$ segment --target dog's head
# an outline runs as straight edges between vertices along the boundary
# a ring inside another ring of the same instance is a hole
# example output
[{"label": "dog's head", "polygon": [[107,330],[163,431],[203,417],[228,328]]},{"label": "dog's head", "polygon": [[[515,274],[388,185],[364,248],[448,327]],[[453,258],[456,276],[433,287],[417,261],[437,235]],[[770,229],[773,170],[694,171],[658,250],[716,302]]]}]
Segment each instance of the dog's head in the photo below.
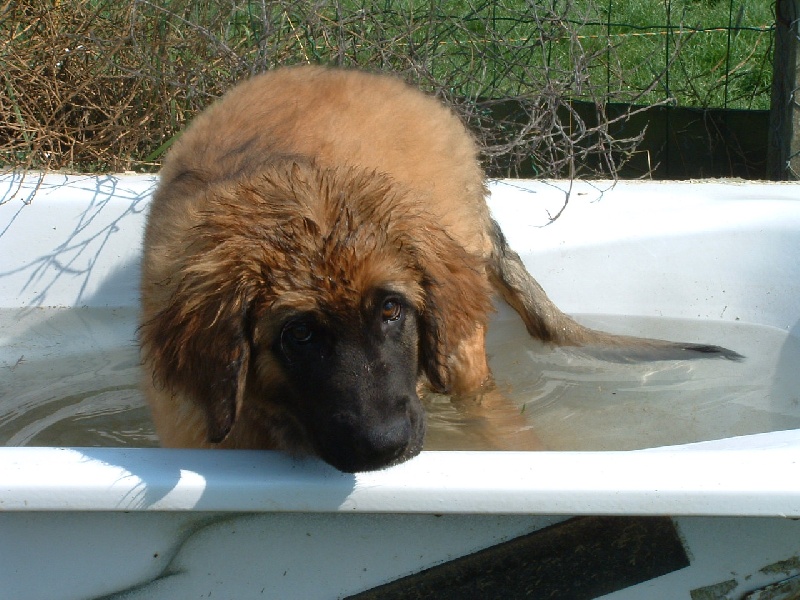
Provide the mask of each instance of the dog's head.
[{"label": "dog's head", "polygon": [[197,222],[170,279],[175,288],[167,305],[141,328],[145,357],[159,382],[192,398],[206,412],[208,440],[217,443],[245,428],[260,428],[277,448],[314,453],[340,470],[351,472],[376,469],[404,461],[421,451],[425,426],[424,412],[416,391],[421,378],[427,378],[433,387],[446,392],[449,383],[448,358],[458,343],[484,321],[489,310],[483,265],[455,242],[426,213],[421,203],[384,176],[352,170],[321,170],[311,165],[292,163],[263,172],[257,179],[209,190],[197,215]]}]

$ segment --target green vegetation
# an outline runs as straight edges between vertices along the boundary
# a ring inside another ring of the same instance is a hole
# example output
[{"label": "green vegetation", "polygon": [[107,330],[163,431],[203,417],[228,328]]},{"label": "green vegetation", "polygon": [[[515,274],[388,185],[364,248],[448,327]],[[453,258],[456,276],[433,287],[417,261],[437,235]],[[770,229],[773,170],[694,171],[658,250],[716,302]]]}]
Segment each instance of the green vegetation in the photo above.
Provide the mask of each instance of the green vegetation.
[{"label": "green vegetation", "polygon": [[[0,165],[89,170],[157,169],[162,155],[188,120],[237,81],[276,65],[314,62],[390,70],[452,102],[487,146],[488,162],[499,167],[529,160],[542,175],[581,171],[611,174],[636,145],[637,135],[625,140],[611,140],[604,106],[610,103],[667,104],[705,108],[768,109],[770,98],[773,3],[767,0],[635,0],[336,0],[330,3],[305,0],[22,0],[0,3],[0,135]],[[576,99],[597,107],[597,114],[584,120],[570,107]],[[511,116],[497,105],[509,100],[519,107]]]},{"label": "green vegetation", "polygon": [[[582,0],[531,3],[523,0],[466,0],[405,2],[353,0],[317,6],[314,20],[290,3],[272,15],[272,32],[284,29],[283,42],[289,41],[303,60],[364,65],[380,62],[393,66],[404,51],[406,60],[421,60],[436,77],[449,77],[456,92],[464,96],[501,97],[523,93],[532,69],[545,69],[560,74],[573,72],[576,62],[586,62],[594,84],[626,101],[653,103],[669,100],[678,105],[705,108],[769,109],[771,76],[771,46],[774,17],[770,0],[723,2],[719,0],[639,0],[635,2]],[[248,4],[248,12],[232,15],[232,38],[258,40],[264,33],[263,23]],[[478,65],[492,74],[477,81],[469,74]],[[576,98],[585,96],[577,84],[573,91]]]},{"label": "green vegetation", "polygon": [[615,3],[610,16],[608,30],[622,68],[611,75],[611,79],[635,89],[642,89],[669,65],[654,91],[643,98],[644,102],[673,97],[677,105],[710,108],[769,109],[772,72],[771,60],[774,3],[767,0],[748,2],[725,2],[718,0],[686,0],[670,3],[659,0],[639,0],[635,2]]}]

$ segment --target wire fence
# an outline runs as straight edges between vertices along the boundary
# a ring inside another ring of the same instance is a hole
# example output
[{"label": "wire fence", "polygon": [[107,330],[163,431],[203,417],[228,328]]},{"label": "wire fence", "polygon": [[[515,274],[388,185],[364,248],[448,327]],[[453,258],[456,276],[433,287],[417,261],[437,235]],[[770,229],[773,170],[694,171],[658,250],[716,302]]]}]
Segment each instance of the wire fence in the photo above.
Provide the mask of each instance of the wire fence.
[{"label": "wire fence", "polygon": [[481,140],[488,172],[495,176],[524,174],[542,177],[617,176],[635,162],[639,176],[652,174],[666,155],[642,148],[642,143],[653,131],[652,111],[669,108],[769,110],[775,16],[767,1],[645,0],[633,3],[616,0],[276,0],[0,0],[0,162],[7,166],[83,170],[156,170],[164,153],[190,118],[239,80],[278,65],[308,62],[391,71],[450,103]]}]

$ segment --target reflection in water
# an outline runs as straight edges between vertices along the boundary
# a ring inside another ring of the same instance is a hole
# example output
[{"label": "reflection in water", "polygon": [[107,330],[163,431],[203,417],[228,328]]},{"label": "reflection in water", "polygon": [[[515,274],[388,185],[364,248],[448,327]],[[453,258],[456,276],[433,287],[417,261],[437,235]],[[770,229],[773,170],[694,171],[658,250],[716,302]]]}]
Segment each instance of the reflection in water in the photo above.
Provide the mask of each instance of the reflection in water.
[{"label": "reflection in water", "polygon": [[136,309],[52,309],[0,310],[0,373],[0,444],[35,446],[157,446],[158,442],[138,384],[140,373],[138,351],[135,344]]},{"label": "reflection in water", "polygon": [[[742,362],[708,360],[619,363],[598,358],[599,350],[552,349],[530,339],[517,319],[499,319],[492,324],[488,345],[495,381],[484,393],[462,399],[427,393],[424,399],[429,418],[426,449],[573,450],[620,450],[690,442],[800,427],[800,342],[777,329],[740,323],[594,317],[584,321],[591,326],[624,333],[719,344],[735,349],[748,357]],[[157,440],[139,389],[139,358],[135,342],[135,309],[14,310],[0,310],[0,341],[0,444],[64,446],[156,446]]]}]

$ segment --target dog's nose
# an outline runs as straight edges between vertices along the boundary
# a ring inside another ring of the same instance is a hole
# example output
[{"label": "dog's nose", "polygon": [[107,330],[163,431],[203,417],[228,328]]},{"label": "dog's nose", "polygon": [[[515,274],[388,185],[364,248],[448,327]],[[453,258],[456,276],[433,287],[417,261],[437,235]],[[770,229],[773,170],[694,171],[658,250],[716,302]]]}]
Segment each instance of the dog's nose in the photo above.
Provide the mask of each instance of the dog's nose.
[{"label": "dog's nose", "polygon": [[329,430],[328,442],[324,451],[320,453],[325,460],[340,470],[347,472],[356,472],[380,469],[401,461],[403,457],[413,456],[418,450],[409,454],[410,445],[421,446],[421,441],[415,439],[420,428],[414,424],[420,419],[415,419],[408,409],[408,403],[402,402],[406,409],[367,419],[351,414],[338,414],[333,419],[339,425]]},{"label": "dog's nose", "polygon": [[389,421],[373,427],[367,428],[356,442],[356,452],[368,461],[384,464],[390,463],[402,453],[408,444],[411,434],[411,425],[407,415],[403,414],[394,417]]}]

